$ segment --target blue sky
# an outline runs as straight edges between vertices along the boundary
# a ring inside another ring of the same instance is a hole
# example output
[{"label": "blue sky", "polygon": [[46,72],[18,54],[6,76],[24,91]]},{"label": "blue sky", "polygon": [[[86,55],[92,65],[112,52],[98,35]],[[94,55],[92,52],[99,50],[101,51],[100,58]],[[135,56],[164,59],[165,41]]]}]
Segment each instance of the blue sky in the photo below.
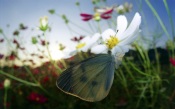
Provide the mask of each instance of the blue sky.
[{"label": "blue sky", "polygon": [[[80,15],[79,17],[80,11],[75,4],[75,2],[79,0],[76,0],[0,0],[0,26],[9,39],[14,37],[12,34],[15,29],[18,28],[19,23],[23,23],[26,25],[30,28],[32,28],[36,29],[39,24],[39,18],[43,16],[48,16],[49,18],[49,23],[52,28],[52,29],[51,33],[47,34],[48,36],[48,40],[52,43],[63,43],[66,45],[76,45],[69,40],[74,36],[78,36],[78,34],[73,33],[73,35],[68,31],[67,27],[64,22],[60,17],[51,15],[48,12],[49,9],[55,9],[57,13],[61,15],[64,14],[72,21],[78,25],[84,28],[87,28],[88,32],[90,29],[87,23],[82,21]],[[144,13],[144,17],[142,14],[142,25],[141,27],[142,31],[145,35],[145,37],[151,37],[152,33],[158,28],[158,30],[162,31],[160,25],[157,20],[148,6],[145,2],[145,0],[141,0],[142,1],[142,10],[140,10]],[[150,0],[151,3],[154,7],[160,16],[168,31],[171,36],[172,34],[171,27],[170,25],[168,16],[165,7],[163,3],[163,0],[158,1],[154,0]],[[133,16],[134,16],[135,12],[140,11],[138,5],[139,7],[139,0],[107,0],[107,6],[111,6],[115,4],[121,4],[125,2],[126,1],[130,3],[133,3],[133,8],[131,13],[127,14],[126,15],[130,22],[131,21]],[[82,13],[83,12],[89,13],[93,13],[93,9],[94,5],[91,2],[91,0],[80,0],[80,5]],[[21,40],[23,40],[27,47],[31,46],[31,37],[37,34],[38,34],[38,32],[34,32],[28,31],[27,32],[21,33]],[[175,10],[174,3],[175,5],[175,0],[167,0],[168,5],[170,9],[173,20],[175,17]],[[84,32],[81,30],[72,26],[72,28],[76,30],[79,34],[86,35],[93,35],[93,34],[92,30],[91,33]],[[107,26],[103,26],[101,30],[104,30],[108,28]],[[162,41],[167,38],[164,33]],[[10,24],[10,28],[6,28],[7,24]],[[6,47],[4,49],[0,51],[1,52],[5,51]],[[162,44],[163,46],[163,41],[158,45]],[[4,36],[0,36],[1,39]],[[56,49],[58,47],[54,45]],[[146,21],[146,24],[143,22]],[[103,23],[100,24],[103,25]]]}]

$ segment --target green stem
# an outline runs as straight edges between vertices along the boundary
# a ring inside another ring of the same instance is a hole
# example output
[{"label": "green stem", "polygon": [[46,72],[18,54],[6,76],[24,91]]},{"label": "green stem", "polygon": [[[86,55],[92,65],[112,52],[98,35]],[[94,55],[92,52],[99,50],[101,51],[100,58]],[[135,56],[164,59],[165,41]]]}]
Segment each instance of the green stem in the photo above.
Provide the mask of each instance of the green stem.
[{"label": "green stem", "polygon": [[101,34],[101,32],[100,23],[101,22],[97,21],[98,25],[98,29]]},{"label": "green stem", "polygon": [[152,75],[148,75],[148,74],[143,72],[137,68],[132,64],[129,62],[129,63],[131,66],[133,68],[139,73],[146,76],[150,76]]},{"label": "green stem", "polygon": [[52,59],[49,49],[47,41],[45,31],[44,34],[46,46],[47,51],[51,62],[54,66],[59,72],[62,72],[61,68],[58,67]]},{"label": "green stem", "polygon": [[165,26],[162,21],[156,10],[154,8],[149,1],[150,0],[145,0],[147,4],[154,14],[159,22],[163,30],[168,38],[171,39],[169,34],[166,28],[165,27]]},{"label": "green stem", "polygon": [[64,67],[65,68],[67,68],[67,65],[64,59],[62,59],[60,60]]},{"label": "green stem", "polygon": [[29,74],[36,84],[38,82],[35,78],[30,70],[25,66],[24,67],[25,69]]},{"label": "green stem", "polygon": [[14,76],[9,74],[9,73],[4,72],[0,70],[0,74],[4,75],[10,78],[25,84],[28,85],[38,87],[40,85],[35,83],[34,83],[23,80]]},{"label": "green stem", "polygon": [[84,56],[83,58],[81,50],[79,53],[78,51],[78,55],[82,61],[83,59],[84,61]]},{"label": "green stem", "polygon": [[11,48],[14,49],[11,44],[9,39],[8,39],[4,33],[2,33],[3,36],[6,41],[7,39],[8,46],[9,44]]},{"label": "green stem", "polygon": [[53,94],[49,92],[44,88],[40,85],[39,88],[45,93],[52,98],[56,100],[58,100],[58,98],[56,96],[52,95]]},{"label": "green stem", "polygon": [[7,94],[8,88],[5,88],[5,91],[4,94],[5,92],[4,97],[4,109],[7,109]]},{"label": "green stem", "polygon": [[169,17],[170,25],[171,23],[172,33],[173,37],[175,37],[174,26],[173,20],[171,15],[170,12],[167,2],[167,0],[163,0],[165,7]]}]

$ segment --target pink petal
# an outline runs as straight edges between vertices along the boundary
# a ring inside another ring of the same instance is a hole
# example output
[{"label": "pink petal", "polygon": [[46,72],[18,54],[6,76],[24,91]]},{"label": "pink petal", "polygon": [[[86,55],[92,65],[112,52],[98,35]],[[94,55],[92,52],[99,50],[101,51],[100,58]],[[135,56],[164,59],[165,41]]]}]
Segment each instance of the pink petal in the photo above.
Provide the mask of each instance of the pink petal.
[{"label": "pink petal", "polygon": [[81,20],[86,21],[88,21],[93,18],[84,18]]},{"label": "pink petal", "polygon": [[101,18],[106,19],[108,19],[112,17],[110,16],[109,16],[101,15]]},{"label": "pink petal", "polygon": [[81,13],[80,16],[85,17],[93,17],[93,15],[84,13]]},{"label": "pink petal", "polygon": [[112,14],[113,10],[114,9],[111,9],[103,13],[102,14],[102,15],[111,14]]}]

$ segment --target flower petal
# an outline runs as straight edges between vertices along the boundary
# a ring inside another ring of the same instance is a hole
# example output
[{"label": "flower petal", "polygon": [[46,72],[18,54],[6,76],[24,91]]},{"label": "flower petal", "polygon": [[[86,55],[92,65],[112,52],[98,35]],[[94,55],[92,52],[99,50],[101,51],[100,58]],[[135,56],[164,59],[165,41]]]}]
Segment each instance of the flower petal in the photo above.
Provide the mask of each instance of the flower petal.
[{"label": "flower petal", "polygon": [[81,13],[80,16],[85,17],[87,18],[88,16],[88,18],[94,16],[91,14]]},{"label": "flower petal", "polygon": [[91,52],[95,54],[101,54],[99,53],[107,54],[107,50],[108,50],[106,46],[104,45],[98,45],[96,46],[91,48]]},{"label": "flower petal", "polygon": [[102,37],[104,41],[105,41],[111,37],[109,36],[115,36],[116,34],[116,32],[115,31],[111,29],[109,29],[105,30],[102,34]]},{"label": "flower petal", "polygon": [[139,13],[136,13],[130,25],[127,29],[122,35],[121,39],[119,40],[121,40],[120,45],[129,44],[138,37],[136,36],[139,32],[139,27],[141,23],[141,15],[140,17]]},{"label": "flower petal", "polygon": [[115,30],[119,32],[117,32],[117,36],[119,39],[120,40],[122,36],[120,35],[126,30],[128,23],[126,17],[123,15],[121,15],[117,17],[117,30]]},{"label": "flower petal", "polygon": [[102,15],[112,14],[113,11],[113,7],[112,9],[105,11],[107,12],[102,13]]},{"label": "flower petal", "polygon": [[80,42],[81,43],[85,43],[89,41],[91,39],[90,36],[87,36],[83,38]]},{"label": "flower petal", "polygon": [[96,44],[94,43],[97,43],[98,39],[99,41],[100,35],[101,34],[97,33],[93,35],[92,38],[88,37],[90,38],[85,40],[86,44],[85,47],[82,48],[82,51],[87,52],[90,48],[91,47]]},{"label": "flower petal", "polygon": [[123,53],[124,54],[129,51],[129,47],[131,47],[129,45],[125,45],[123,46],[117,46],[115,47],[111,50],[113,55],[116,55],[118,53]]}]

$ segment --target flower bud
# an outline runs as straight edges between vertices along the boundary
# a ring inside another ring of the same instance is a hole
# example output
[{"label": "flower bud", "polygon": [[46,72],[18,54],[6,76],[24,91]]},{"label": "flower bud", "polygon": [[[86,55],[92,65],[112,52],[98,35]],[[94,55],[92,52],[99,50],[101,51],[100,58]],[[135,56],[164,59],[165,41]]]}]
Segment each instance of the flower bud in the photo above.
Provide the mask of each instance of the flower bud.
[{"label": "flower bud", "polygon": [[8,79],[5,79],[4,82],[4,88],[9,88],[11,83],[12,82]]},{"label": "flower bud", "polygon": [[46,16],[42,17],[40,19],[40,27],[39,27],[41,31],[46,31],[48,28],[48,17]]}]

